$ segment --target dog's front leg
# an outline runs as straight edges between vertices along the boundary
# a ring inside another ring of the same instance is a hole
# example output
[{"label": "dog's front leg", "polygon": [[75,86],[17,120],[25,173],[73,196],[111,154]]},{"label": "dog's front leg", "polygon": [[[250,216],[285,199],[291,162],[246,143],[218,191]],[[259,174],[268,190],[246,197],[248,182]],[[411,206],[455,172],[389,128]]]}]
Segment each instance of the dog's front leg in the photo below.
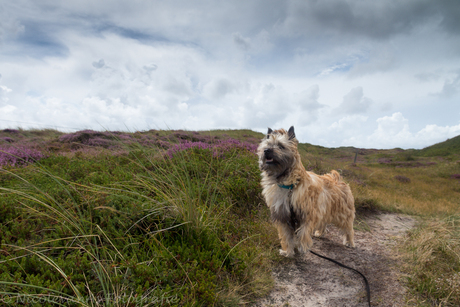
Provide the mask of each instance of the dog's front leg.
[{"label": "dog's front leg", "polygon": [[294,239],[294,230],[287,224],[281,223],[277,223],[276,227],[277,227],[282,249],[280,249],[280,254],[287,257],[293,257],[294,255],[295,242]]},{"label": "dog's front leg", "polygon": [[310,223],[306,225],[302,225],[296,232],[299,239],[299,248],[298,248],[300,252],[305,253],[310,250],[311,246],[312,246],[313,242],[311,235],[314,230]]}]

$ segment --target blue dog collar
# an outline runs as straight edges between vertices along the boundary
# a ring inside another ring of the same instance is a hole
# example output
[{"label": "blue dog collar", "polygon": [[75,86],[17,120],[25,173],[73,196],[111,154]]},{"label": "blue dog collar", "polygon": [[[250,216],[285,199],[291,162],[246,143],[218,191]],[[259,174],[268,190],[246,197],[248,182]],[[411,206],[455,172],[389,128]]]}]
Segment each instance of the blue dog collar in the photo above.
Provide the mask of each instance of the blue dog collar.
[{"label": "blue dog collar", "polygon": [[282,185],[278,184],[279,187],[285,189],[292,190],[294,188],[294,184],[288,185]]}]

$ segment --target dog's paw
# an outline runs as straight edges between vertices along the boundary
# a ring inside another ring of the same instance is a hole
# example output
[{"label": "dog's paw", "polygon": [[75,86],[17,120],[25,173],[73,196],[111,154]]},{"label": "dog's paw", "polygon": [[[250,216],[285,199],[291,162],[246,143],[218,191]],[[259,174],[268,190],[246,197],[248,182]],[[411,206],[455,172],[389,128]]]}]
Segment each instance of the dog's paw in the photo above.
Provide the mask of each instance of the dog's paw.
[{"label": "dog's paw", "polygon": [[344,245],[347,247],[351,248],[355,248],[355,244],[353,243],[348,242],[344,242]]},{"label": "dog's paw", "polygon": [[306,248],[301,245],[297,247],[297,249],[300,254],[306,254],[309,250],[309,248]]},{"label": "dog's paw", "polygon": [[316,230],[314,234],[315,237],[321,237],[322,235],[322,233],[320,231]]},{"label": "dog's paw", "polygon": [[285,251],[281,249],[279,251],[280,255],[284,256],[288,258],[290,258],[294,257],[294,253],[293,251],[291,252]]}]

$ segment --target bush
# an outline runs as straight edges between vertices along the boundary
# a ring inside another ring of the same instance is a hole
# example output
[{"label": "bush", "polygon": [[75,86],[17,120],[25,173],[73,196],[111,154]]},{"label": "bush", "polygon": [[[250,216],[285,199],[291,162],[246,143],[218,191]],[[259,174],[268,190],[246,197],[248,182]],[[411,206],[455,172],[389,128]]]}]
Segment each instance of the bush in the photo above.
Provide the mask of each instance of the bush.
[{"label": "bush", "polygon": [[[269,269],[256,272],[268,264],[259,261],[259,254],[270,250],[270,246],[255,242],[246,234],[256,232],[251,228],[260,226],[256,217],[269,219],[265,206],[260,208],[263,214],[252,215],[260,202],[259,179],[256,156],[238,144],[218,147],[219,155],[215,156],[213,149],[190,148],[166,158],[156,150],[142,149],[126,155],[114,156],[109,153],[90,156],[70,158],[56,155],[44,160],[40,168],[28,168],[20,170],[19,177],[4,177],[3,191],[8,194],[2,198],[4,206],[0,212],[3,260],[0,264],[0,294],[12,293],[8,298],[18,304],[20,298],[38,299],[49,298],[50,302],[41,301],[43,306],[53,306],[52,299],[58,296],[64,305],[79,302],[96,306],[110,304],[129,306],[129,298],[142,305],[147,304],[171,306],[190,306],[217,305],[233,302],[266,286],[265,280],[269,278]],[[256,258],[258,266],[250,265]]]},{"label": "bush", "polygon": [[45,154],[37,150],[22,146],[20,147],[0,147],[0,166],[13,166],[13,167],[22,165],[26,165],[37,161],[45,158]]}]

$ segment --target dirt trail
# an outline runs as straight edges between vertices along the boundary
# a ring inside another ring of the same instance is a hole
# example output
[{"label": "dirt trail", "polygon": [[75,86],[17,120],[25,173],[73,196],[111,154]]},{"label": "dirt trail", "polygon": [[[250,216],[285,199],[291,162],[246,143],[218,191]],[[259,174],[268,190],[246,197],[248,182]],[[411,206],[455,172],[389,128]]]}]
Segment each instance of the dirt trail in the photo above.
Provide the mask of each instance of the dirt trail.
[{"label": "dirt trail", "polygon": [[[366,276],[370,285],[372,306],[403,306],[405,291],[399,280],[398,265],[391,247],[394,242],[395,237],[403,235],[405,231],[415,226],[415,219],[405,215],[383,213],[366,217],[365,222],[370,226],[370,231],[355,231],[355,240],[356,248],[352,249],[342,245],[342,238],[336,228],[329,226],[327,231],[322,238],[315,238],[312,250],[358,270]],[[296,254],[295,258],[283,260],[273,271],[275,286],[270,295],[253,305],[258,307],[269,306],[295,306],[315,307],[320,306],[342,307],[368,306],[363,278],[356,273],[309,253],[302,255]]]}]

